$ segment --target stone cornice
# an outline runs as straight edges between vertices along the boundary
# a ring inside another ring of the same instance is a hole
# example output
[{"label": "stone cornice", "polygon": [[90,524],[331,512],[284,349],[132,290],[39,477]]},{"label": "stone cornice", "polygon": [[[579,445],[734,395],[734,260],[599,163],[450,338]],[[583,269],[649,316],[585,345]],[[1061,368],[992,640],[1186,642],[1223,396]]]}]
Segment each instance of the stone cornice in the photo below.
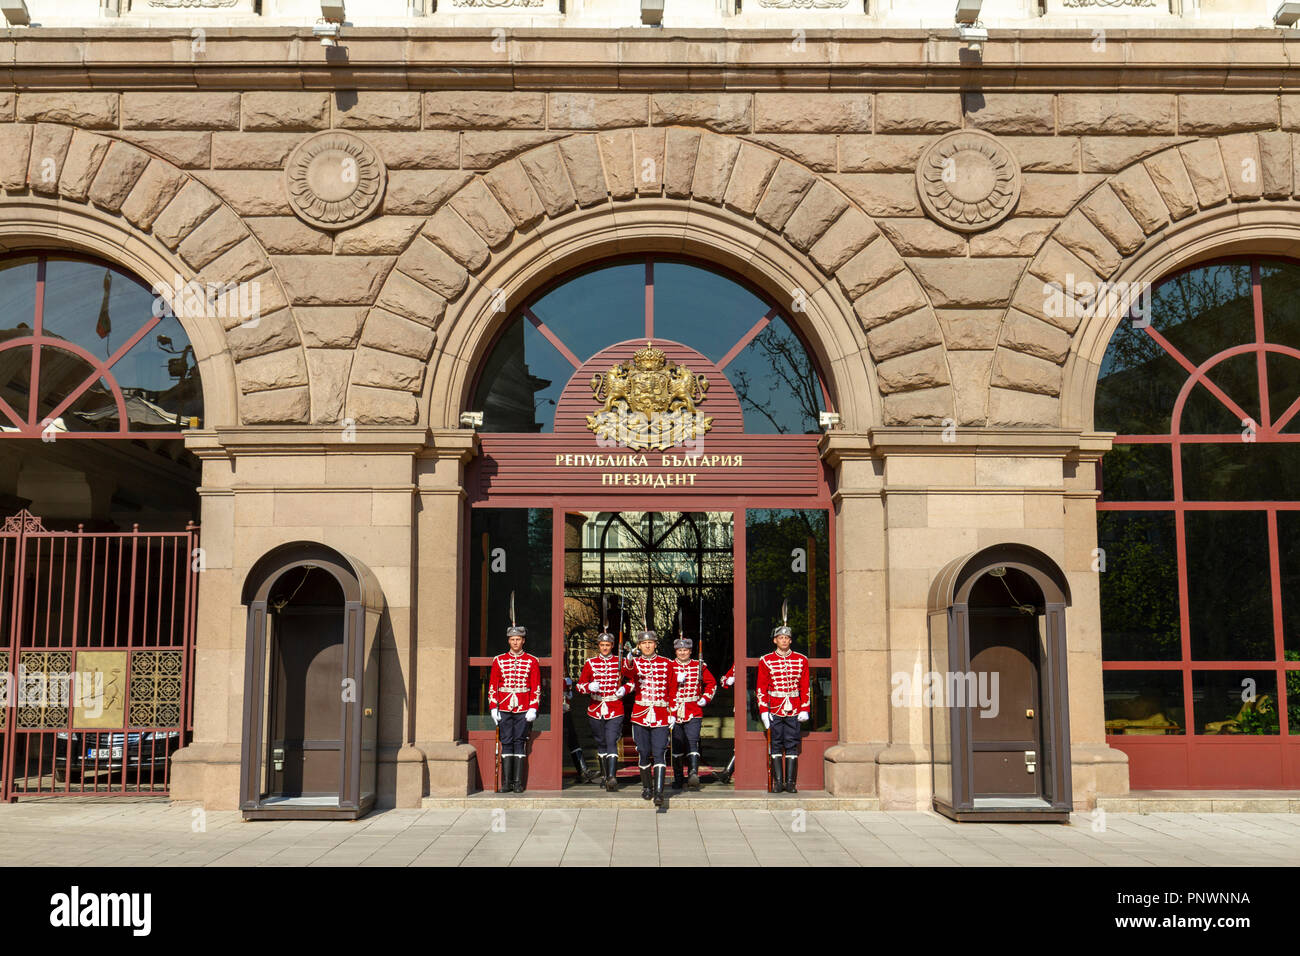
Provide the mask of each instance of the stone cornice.
[{"label": "stone cornice", "polygon": [[1085,432],[1075,429],[1029,429],[958,427],[945,439],[945,428],[936,427],[887,427],[873,428],[864,433],[831,431],[822,436],[819,446],[823,459],[834,468],[843,461],[885,457],[891,455],[954,455],[963,456],[978,455],[1036,457],[1094,460],[1109,450],[1114,436],[1107,432]]},{"label": "stone cornice", "polygon": [[185,434],[186,447],[200,458],[219,458],[239,456],[286,456],[313,455],[342,451],[357,454],[403,454],[413,456],[423,450],[430,438],[429,430],[422,426],[358,427],[347,432],[337,425],[314,426],[300,425],[258,425],[190,431]]},{"label": "stone cornice", "polygon": [[203,53],[195,52],[190,28],[138,29],[127,27],[77,30],[0,30],[0,86],[22,89],[106,88],[111,89],[386,89],[791,90],[968,89],[1083,90],[1277,91],[1300,88],[1300,71],[1290,65],[1300,54],[1300,34],[1292,30],[1107,30],[1105,49],[1095,50],[1091,30],[995,30],[978,59],[948,30],[808,30],[803,51],[792,52],[789,30],[675,30],[509,29],[503,51],[493,51],[494,32],[486,29],[348,28],[340,48],[324,48],[302,27],[205,28]]}]

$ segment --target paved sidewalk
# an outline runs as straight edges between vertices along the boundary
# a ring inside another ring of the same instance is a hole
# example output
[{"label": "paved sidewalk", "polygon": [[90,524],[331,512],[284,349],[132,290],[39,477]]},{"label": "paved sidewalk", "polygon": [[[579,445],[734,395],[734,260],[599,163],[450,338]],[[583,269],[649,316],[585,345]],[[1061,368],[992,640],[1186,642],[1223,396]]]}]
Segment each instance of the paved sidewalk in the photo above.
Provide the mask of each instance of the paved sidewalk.
[{"label": "paved sidewalk", "polygon": [[1104,831],[1094,831],[1092,814],[1076,814],[1071,825],[957,824],[928,812],[699,810],[657,813],[652,810],[392,810],[374,813],[358,822],[243,822],[237,812],[208,812],[164,803],[72,802],[55,799],[0,805],[0,866],[209,865],[219,866],[594,865],[706,866],[827,865],[940,866],[969,865],[1172,866],[1296,865],[1300,860],[1300,819],[1289,813],[1153,814],[1106,813]]}]

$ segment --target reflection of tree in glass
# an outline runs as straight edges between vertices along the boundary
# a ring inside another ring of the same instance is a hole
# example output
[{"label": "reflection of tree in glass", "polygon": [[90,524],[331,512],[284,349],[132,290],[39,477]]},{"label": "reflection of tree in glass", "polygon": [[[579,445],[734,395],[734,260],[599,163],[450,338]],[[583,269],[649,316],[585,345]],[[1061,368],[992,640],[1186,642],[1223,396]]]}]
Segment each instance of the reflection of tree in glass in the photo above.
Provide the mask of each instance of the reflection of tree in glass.
[{"label": "reflection of tree in glass", "polygon": [[768,374],[756,375],[742,364],[733,365],[727,374],[743,408],[751,409],[766,419],[777,433],[784,434],[796,429],[809,434],[818,431],[821,400],[819,381],[808,354],[799,340],[780,319],[773,321],[754,341],[747,352],[753,353],[755,362],[761,360]]},{"label": "reflection of tree in glass", "polygon": [[[782,601],[789,598],[789,624],[795,631],[795,649],[821,656],[829,653],[829,610],[828,513],[820,510],[775,510],[767,512],[750,512],[747,527],[747,550],[746,575],[749,604],[748,634],[768,634],[779,622]],[[803,549],[807,569],[799,572],[793,566],[795,549]],[[809,617],[809,585],[813,590],[812,621]]]},{"label": "reflection of tree in glass", "polygon": [[1126,646],[1106,649],[1107,659],[1178,659],[1181,655],[1176,559],[1171,538],[1172,523],[1167,516],[1101,512],[1099,542],[1111,559],[1100,578],[1102,631],[1108,644],[1117,640]]}]

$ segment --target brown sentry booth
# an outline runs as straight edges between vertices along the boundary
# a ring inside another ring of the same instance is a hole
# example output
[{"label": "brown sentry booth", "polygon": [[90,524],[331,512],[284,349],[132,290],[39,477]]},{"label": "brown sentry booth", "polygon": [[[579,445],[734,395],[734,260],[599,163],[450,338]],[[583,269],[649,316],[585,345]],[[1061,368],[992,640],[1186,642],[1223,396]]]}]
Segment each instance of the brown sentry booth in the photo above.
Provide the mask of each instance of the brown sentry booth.
[{"label": "brown sentry booth", "polygon": [[1020,821],[1067,822],[1072,807],[1069,735],[1065,608],[1071,603],[1068,584],[1059,566],[1044,553],[1026,545],[1007,543],[989,547],[949,562],[933,581],[929,596],[929,661],[931,674],[943,675],[942,702],[931,705],[933,807],[955,821]]},{"label": "brown sentry booth", "polygon": [[379,660],[375,644],[385,600],[374,574],[361,562],[322,544],[296,541],[271,550],[253,565],[243,585],[242,602],[247,608],[244,708],[241,759],[241,808],[245,819],[356,819],[371,810],[376,799]]}]

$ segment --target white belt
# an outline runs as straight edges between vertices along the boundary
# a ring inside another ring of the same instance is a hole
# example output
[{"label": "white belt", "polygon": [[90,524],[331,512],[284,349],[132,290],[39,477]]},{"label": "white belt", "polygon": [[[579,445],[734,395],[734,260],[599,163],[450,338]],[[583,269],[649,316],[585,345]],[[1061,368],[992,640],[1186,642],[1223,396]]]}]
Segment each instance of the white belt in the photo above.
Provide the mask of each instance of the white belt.
[{"label": "white belt", "polygon": [[521,693],[530,691],[532,689],[527,686],[516,686],[512,687],[498,687],[498,693]]},{"label": "white belt", "polygon": [[661,700],[650,700],[638,699],[634,703],[638,706],[642,706],[665,707],[669,706],[669,702]]},{"label": "white belt", "polygon": [[621,699],[616,695],[610,695],[606,696],[602,695],[595,698],[597,701],[604,702],[611,702]]},{"label": "white belt", "polygon": [[800,695],[797,692],[781,692],[768,690],[768,695],[772,697],[792,698]]}]

